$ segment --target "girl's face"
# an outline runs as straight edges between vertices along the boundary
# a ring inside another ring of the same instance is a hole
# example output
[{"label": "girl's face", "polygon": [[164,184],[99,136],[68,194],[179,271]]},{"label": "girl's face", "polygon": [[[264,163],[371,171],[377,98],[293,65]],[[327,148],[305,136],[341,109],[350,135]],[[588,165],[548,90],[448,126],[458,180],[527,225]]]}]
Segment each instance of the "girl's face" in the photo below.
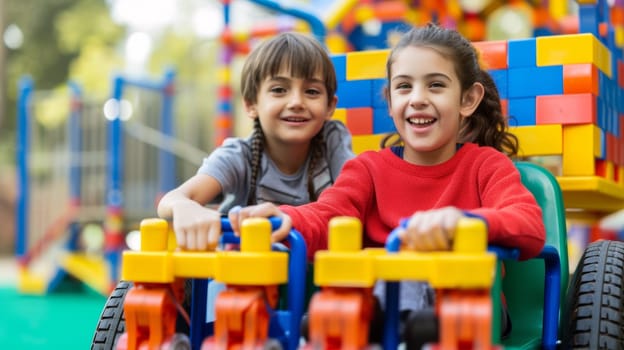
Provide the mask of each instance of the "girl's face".
[{"label": "girl's face", "polygon": [[266,78],[260,83],[256,104],[245,103],[248,115],[252,118],[259,118],[261,123],[268,147],[277,147],[302,145],[307,146],[312,138],[320,131],[325,121],[332,117],[338,99],[334,96],[328,101],[327,91],[320,73],[311,79],[293,78],[288,69],[283,69],[275,76]]},{"label": "girl's face", "polygon": [[409,46],[398,51],[392,64],[388,95],[389,99],[389,110],[397,130],[405,144],[404,159],[411,163],[422,165],[434,165],[447,161],[454,155],[462,118],[470,117],[483,97],[483,86],[477,83],[466,92],[462,93],[459,78],[456,73],[453,62],[432,47]]}]

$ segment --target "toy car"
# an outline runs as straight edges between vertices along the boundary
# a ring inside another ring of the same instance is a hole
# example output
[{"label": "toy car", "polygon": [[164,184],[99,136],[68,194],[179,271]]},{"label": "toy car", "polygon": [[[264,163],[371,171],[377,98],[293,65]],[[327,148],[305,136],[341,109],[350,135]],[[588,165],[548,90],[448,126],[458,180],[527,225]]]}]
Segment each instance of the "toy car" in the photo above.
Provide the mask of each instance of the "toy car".
[{"label": "toy car", "polygon": [[[337,241],[338,250],[317,253],[314,270],[321,291],[313,296],[310,305],[309,346],[347,348],[366,348],[364,329],[370,314],[370,288],[376,279],[389,282],[383,349],[396,349],[399,343],[396,309],[398,281],[411,279],[426,280],[443,289],[445,301],[437,305],[435,318],[429,322],[440,326],[431,328],[437,335],[437,346],[443,348],[494,348],[515,349],[596,348],[618,349],[624,344],[624,287],[624,241],[597,241],[587,247],[569,284],[565,217],[560,189],[553,175],[538,165],[518,161],[517,167],[527,188],[532,192],[542,209],[547,235],[546,245],[538,258],[517,262],[517,250],[491,247],[485,252],[484,233],[471,234],[461,249],[471,257],[463,260],[452,257],[455,252],[443,252],[451,263],[437,265],[416,254],[400,255],[395,235],[390,235],[387,250],[360,250],[357,239],[361,232],[352,229],[351,239]],[[246,278],[251,278],[255,289],[260,284],[274,285],[286,282],[282,273],[278,279],[270,270],[243,272],[251,266],[258,266],[251,256],[247,257],[240,273],[235,269],[221,271],[199,266],[218,266],[219,253],[166,252],[164,242],[157,247],[148,245],[142,252],[127,253],[124,257],[124,278],[134,281],[135,285],[154,286],[151,282],[158,282],[162,300],[167,299],[165,291],[178,278],[214,278],[230,284],[248,284]],[[265,326],[256,339],[264,346],[280,346],[290,349],[299,348],[299,325],[303,311],[305,291],[305,243],[294,230],[290,236],[291,249],[289,263],[288,286],[289,310],[284,311],[284,318],[273,325],[282,325],[274,343],[265,334]],[[130,336],[146,342],[149,336],[138,335],[136,321],[129,318],[128,303],[130,283],[122,282],[111,296],[102,314],[92,348],[112,349],[116,337],[123,331],[123,312],[119,307],[126,291],[126,335],[119,337],[118,343],[137,344]],[[171,347],[174,341],[191,345],[173,332],[174,305],[167,313],[154,313],[152,321],[167,330],[157,337],[160,343]],[[509,337],[501,339],[499,312],[501,306],[497,295],[505,294],[512,327]],[[333,328],[326,322],[334,322],[351,313],[351,328]],[[332,345],[322,343],[326,334],[351,340],[342,347],[341,340],[334,339]],[[266,243],[254,245],[263,249],[256,257],[260,260],[270,253]],[[349,291],[336,298],[327,296],[327,290],[339,293]],[[212,340],[202,342],[206,348],[215,348]],[[425,264],[418,269],[399,268],[416,264]],[[455,268],[464,273],[453,273],[453,262],[461,261]],[[351,311],[344,312],[336,308],[351,305]],[[229,280],[229,273],[246,277]],[[195,319],[191,323],[191,329],[203,326],[192,323],[203,321]],[[227,256],[247,253],[243,248],[241,252],[228,252]],[[505,277],[501,279],[502,262],[505,267]],[[243,246],[247,236],[243,234],[240,241]],[[195,350],[201,345],[196,341],[192,345]],[[261,230],[265,236],[270,234],[266,228]],[[261,282],[262,275],[267,275],[267,281]],[[448,324],[462,324],[458,329]],[[226,229],[230,226],[225,221],[222,226]],[[319,305],[323,310],[318,318]],[[150,223],[142,231],[149,231]],[[439,255],[431,260],[442,260]]]}]

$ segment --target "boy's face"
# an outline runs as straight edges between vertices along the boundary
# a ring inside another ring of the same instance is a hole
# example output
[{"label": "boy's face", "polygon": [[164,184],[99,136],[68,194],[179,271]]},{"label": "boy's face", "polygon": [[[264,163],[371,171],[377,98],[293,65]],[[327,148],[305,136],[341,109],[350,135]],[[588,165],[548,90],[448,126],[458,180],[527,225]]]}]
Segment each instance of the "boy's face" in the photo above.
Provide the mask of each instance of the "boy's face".
[{"label": "boy's face", "polygon": [[336,104],[336,96],[329,101],[327,93],[321,74],[317,74],[313,79],[293,78],[288,70],[283,70],[275,76],[266,78],[261,83],[258,91],[257,102],[253,104],[245,102],[245,106],[248,114],[252,118],[259,118],[268,146],[291,146],[299,144],[307,144],[321,129],[325,121],[330,119],[333,114]]},{"label": "boy's face", "polygon": [[409,46],[404,48],[395,55],[395,59],[391,66],[391,73],[389,87],[389,110],[395,125],[405,144],[404,157],[409,162],[421,165],[432,165],[441,163],[449,159],[454,155],[460,127],[461,119],[470,116],[475,109],[463,100],[470,101],[468,93],[462,94],[459,78],[456,73],[453,62],[436,49],[429,47]]}]

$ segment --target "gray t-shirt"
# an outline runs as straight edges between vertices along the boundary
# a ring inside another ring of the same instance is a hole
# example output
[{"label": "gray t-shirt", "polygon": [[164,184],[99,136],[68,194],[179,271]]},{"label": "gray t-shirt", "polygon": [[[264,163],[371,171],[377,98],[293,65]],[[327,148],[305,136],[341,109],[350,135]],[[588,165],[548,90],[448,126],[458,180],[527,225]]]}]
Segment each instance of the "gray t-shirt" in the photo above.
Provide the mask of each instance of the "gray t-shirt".
[{"label": "gray t-shirt", "polygon": [[[233,207],[237,205],[246,205],[251,181],[251,169],[252,155],[250,138],[228,138],[203,161],[197,173],[213,176],[221,185],[225,199],[218,210],[225,214]],[[309,156],[303,166],[294,174],[290,175],[282,173],[265,153],[262,158],[256,185],[256,193],[257,203],[272,202],[276,204],[301,205],[310,201],[307,188]],[[351,142],[351,136],[344,124],[336,120],[329,120],[324,125],[322,131],[326,145],[324,156],[317,162],[313,172],[314,176],[313,184],[317,196],[326,188],[333,184],[343,165],[346,161],[354,157]]]}]

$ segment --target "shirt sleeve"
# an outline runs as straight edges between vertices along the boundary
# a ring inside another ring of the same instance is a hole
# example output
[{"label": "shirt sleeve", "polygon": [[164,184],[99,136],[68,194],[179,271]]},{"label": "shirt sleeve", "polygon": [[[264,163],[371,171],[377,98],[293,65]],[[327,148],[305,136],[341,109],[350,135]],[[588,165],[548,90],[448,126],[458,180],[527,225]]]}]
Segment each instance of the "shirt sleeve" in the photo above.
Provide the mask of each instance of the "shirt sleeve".
[{"label": "shirt sleeve", "polygon": [[520,260],[528,259],[537,256],[543,248],[546,236],[541,209],[532,194],[522,183],[520,175],[512,161],[505,155],[498,152],[484,159],[478,178],[480,195],[482,202],[482,207],[468,211],[480,216],[486,220],[488,227],[489,243],[520,249]]},{"label": "shirt sleeve", "polygon": [[313,260],[315,252],[327,248],[328,236],[328,226],[330,219],[336,216],[349,216],[358,218],[363,223],[372,201],[374,185],[367,169],[364,163],[356,158],[346,162],[335,184],[323,192],[317,201],[301,206],[280,206],[280,209],[292,218],[293,225],[303,236],[308,247],[307,253],[309,261]]},{"label": "shirt sleeve", "polygon": [[249,147],[242,139],[234,138],[227,138],[221,146],[215,149],[209,156],[205,158],[197,173],[212,176],[221,184],[223,193],[226,194],[235,193],[242,188],[241,184],[248,183],[248,161],[250,153]]}]

